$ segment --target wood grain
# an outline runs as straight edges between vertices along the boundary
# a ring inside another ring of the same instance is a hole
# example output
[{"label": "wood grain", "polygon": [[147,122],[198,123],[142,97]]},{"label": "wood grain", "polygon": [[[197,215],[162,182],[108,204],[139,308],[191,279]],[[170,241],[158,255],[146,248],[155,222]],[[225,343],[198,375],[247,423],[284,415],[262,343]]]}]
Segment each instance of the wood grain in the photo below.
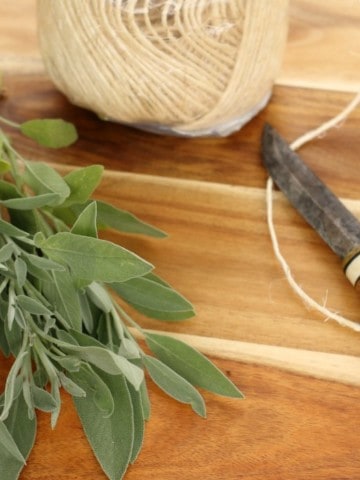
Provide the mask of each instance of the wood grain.
[{"label": "wood grain", "polygon": [[290,20],[288,45],[285,55],[282,74],[278,80],[281,84],[329,90],[360,91],[360,3],[356,0],[319,0],[315,2],[311,0],[296,0],[290,2]]},{"label": "wood grain", "polygon": [[[76,166],[101,163],[108,169],[96,196],[134,213],[168,232],[170,238],[160,241],[109,232],[105,236],[135,251],[155,264],[159,273],[195,303],[197,316],[190,321],[174,324],[155,322],[132,313],[144,327],[179,335],[211,356],[246,394],[246,401],[236,401],[205,394],[209,415],[207,422],[195,417],[188,408],[169,399],[152,386],[153,413],[147,428],[144,448],[136,464],[130,468],[125,479],[194,480],[238,480],[353,480],[360,478],[359,443],[358,386],[360,346],[358,335],[324,319],[306,308],[289,287],[273,255],[266,224],[264,187],[267,175],[261,163],[259,144],[264,121],[273,124],[289,142],[337,114],[351,99],[354,91],[360,88],[360,2],[353,0],[291,0],[289,41],[282,72],[269,105],[259,116],[239,132],[227,138],[189,139],[156,136],[119,125],[100,121],[91,113],[70,105],[44,74],[36,38],[36,0],[0,0],[0,70],[4,71],[6,96],[0,100],[0,114],[20,122],[36,116],[58,116],[74,121],[79,128],[80,140],[76,145],[61,152],[49,152],[11,132],[17,147],[29,158],[50,161],[63,173]],[[297,280],[313,298],[355,321],[359,321],[359,298],[342,274],[339,261],[288,204],[280,193],[275,193],[275,222],[281,247]],[[64,394],[62,414],[57,429],[51,432],[48,415],[40,414],[37,443],[21,480],[105,480],[89,448],[69,397]],[[360,113],[359,108],[342,126],[300,149],[303,158],[360,219],[358,154]],[[4,383],[11,361],[0,359],[0,383]]]},{"label": "wood grain", "polygon": [[[19,122],[35,117],[57,116],[74,121],[79,129],[80,141],[62,156],[61,162],[70,165],[83,165],[99,163],[112,170],[229,184],[264,188],[267,175],[260,159],[260,138],[264,122],[270,122],[290,142],[339,113],[353,98],[353,94],[304,89],[276,87],[269,107],[242,130],[227,138],[207,138],[187,139],[154,135],[116,124],[101,121],[91,113],[70,105],[43,75],[15,75],[7,74],[4,79],[6,96],[0,103],[0,113]],[[339,196],[358,199],[358,155],[356,147],[358,143],[357,126],[360,120],[360,109],[357,109],[341,127],[330,132],[323,138],[315,140],[301,149],[301,154],[309,165]],[[58,162],[58,152],[38,148],[33,142],[25,140],[12,131],[15,140],[19,142],[21,151],[28,157]]]},{"label": "wood grain", "polygon": [[[188,407],[178,404],[164,395],[156,387],[151,386],[152,417],[147,426],[145,444],[137,462],[127,473],[126,480],[138,479],[195,480],[199,478],[210,480],[225,478],[229,480],[286,480],[293,478],[299,480],[353,480],[360,477],[360,462],[358,454],[358,430],[360,426],[357,404],[360,399],[359,389],[281,372],[275,369],[222,360],[216,361],[218,365],[246,392],[246,401],[225,399],[205,393],[208,409],[208,419],[204,420],[195,416]],[[105,480],[88,446],[70,399],[67,395],[63,395],[63,407],[57,428],[53,431],[49,428],[49,415],[40,414],[37,442],[21,480]],[[1,362],[1,377],[4,377],[4,362]]]}]

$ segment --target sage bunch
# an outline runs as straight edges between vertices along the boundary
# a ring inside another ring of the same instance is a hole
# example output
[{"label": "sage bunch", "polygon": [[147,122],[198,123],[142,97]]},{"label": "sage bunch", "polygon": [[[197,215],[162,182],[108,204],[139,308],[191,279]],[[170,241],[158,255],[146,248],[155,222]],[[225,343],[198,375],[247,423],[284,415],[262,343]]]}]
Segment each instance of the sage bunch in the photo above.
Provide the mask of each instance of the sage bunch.
[{"label": "sage bunch", "polygon": [[[103,166],[92,165],[74,170],[63,176],[45,162],[24,160],[13,146],[9,136],[0,131],[0,348],[5,357],[14,357],[0,400],[0,458],[1,480],[17,480],[35,443],[38,410],[49,413],[51,425],[55,429],[61,408],[61,390],[68,392],[72,397],[87,438],[104,473],[111,480],[120,480],[139,454],[144,436],[145,423],[150,417],[150,407],[145,374],[172,398],[190,406],[199,416],[206,417],[205,402],[197,387],[230,397],[243,397],[236,386],[202,354],[177,339],[142,329],[121,305],[127,304],[147,316],[163,321],[178,321],[193,317],[194,309],[190,302],[154,273],[154,266],[126,248],[98,237],[100,229],[109,228],[132,234],[163,238],[164,232],[109,204],[92,198],[103,172]],[[74,126],[61,120],[32,120],[19,125],[2,118],[4,123],[21,130],[23,134],[50,148],[64,148],[76,140],[77,134]],[[141,333],[151,354],[145,353],[132,334],[134,328]]]}]

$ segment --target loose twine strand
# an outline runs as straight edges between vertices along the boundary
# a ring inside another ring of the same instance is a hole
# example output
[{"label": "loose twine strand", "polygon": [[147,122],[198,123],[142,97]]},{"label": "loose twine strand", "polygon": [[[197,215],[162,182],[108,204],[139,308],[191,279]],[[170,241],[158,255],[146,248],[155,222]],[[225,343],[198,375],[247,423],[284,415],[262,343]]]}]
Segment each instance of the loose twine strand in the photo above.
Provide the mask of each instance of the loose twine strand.
[{"label": "loose twine strand", "polygon": [[[267,221],[270,235],[275,256],[279,262],[285,274],[285,276],[289,284],[298,296],[311,308],[318,311],[325,316],[325,322],[329,319],[333,320],[342,326],[347,327],[357,332],[360,332],[360,324],[348,319],[337,313],[330,310],[324,305],[320,304],[307,294],[299,284],[295,280],[290,268],[281,251],[274,224],[273,215],[273,180],[269,177],[267,181],[266,192],[267,214]],[[347,105],[345,109],[336,116],[319,127],[306,133],[302,136],[293,142],[290,146],[293,150],[296,150],[305,144],[322,135],[329,130],[337,126],[343,122],[360,103],[360,91],[351,102]]]}]

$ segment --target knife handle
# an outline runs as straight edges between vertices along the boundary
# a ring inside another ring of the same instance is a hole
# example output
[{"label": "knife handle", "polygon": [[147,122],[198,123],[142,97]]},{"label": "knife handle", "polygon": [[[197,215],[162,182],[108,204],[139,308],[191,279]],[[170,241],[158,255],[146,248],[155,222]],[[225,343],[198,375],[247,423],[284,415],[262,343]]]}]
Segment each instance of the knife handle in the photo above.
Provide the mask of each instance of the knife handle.
[{"label": "knife handle", "polygon": [[345,258],[343,262],[343,266],[344,272],[346,276],[352,285],[360,292],[360,246],[350,252]]}]

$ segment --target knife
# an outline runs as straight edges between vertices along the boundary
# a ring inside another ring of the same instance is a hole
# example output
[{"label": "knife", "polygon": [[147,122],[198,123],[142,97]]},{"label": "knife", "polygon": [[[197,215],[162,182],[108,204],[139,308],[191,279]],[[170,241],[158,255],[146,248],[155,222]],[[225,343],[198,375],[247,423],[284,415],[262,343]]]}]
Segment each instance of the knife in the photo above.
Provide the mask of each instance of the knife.
[{"label": "knife", "polygon": [[360,222],[327,187],[290,147],[274,128],[267,124],[264,128],[262,136],[262,153],[263,161],[274,182],[286,196],[290,202],[301,214],[304,218],[317,232],[320,236],[341,259],[344,273],[353,286],[360,292]]}]

